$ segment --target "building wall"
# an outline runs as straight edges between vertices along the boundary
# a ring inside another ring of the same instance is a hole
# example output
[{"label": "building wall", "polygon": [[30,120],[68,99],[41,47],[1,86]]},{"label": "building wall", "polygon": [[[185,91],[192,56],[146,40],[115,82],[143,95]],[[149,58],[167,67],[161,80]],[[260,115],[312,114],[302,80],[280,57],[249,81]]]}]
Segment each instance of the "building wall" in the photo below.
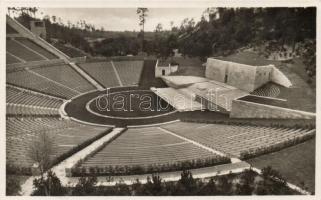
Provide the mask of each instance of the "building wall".
[{"label": "building wall", "polygon": [[260,104],[244,101],[237,100],[233,100],[232,105],[232,109],[230,113],[230,117],[233,118],[265,118],[270,119],[274,118],[279,119],[315,119],[315,113],[306,112],[302,111],[272,106]]},{"label": "building wall", "polygon": [[155,77],[160,77],[164,74],[162,74],[163,70],[165,70],[165,76],[166,76],[178,71],[178,65],[172,66],[171,67],[167,66],[157,66],[157,65],[156,63],[155,72]]},{"label": "building wall", "polygon": [[254,91],[255,78],[256,74],[256,68],[255,66],[243,65],[236,63],[231,63],[228,71],[228,79],[227,84],[246,91],[250,92]]},{"label": "building wall", "polygon": [[271,76],[272,66],[268,65],[269,66],[254,66],[248,65],[232,62],[219,60],[211,58],[207,58],[206,69],[205,74],[207,78],[217,81],[222,82],[235,87],[246,91],[251,92],[270,81]]},{"label": "building wall", "polygon": [[224,82],[224,78],[227,70],[228,65],[227,67],[226,62],[224,65],[220,60],[209,58],[207,60],[206,66],[205,77],[216,81],[223,82]]},{"label": "building wall", "polygon": [[270,81],[272,74],[272,66],[268,65],[269,66],[260,66],[256,67],[256,73],[255,78],[254,89],[256,89],[260,87]]},{"label": "building wall", "polygon": [[32,32],[36,35],[45,39],[46,37],[46,32],[45,23],[42,21],[31,21],[30,24],[30,28],[31,32]]},{"label": "building wall", "polygon": [[291,87],[292,85],[291,81],[278,69],[274,66],[272,66],[272,70],[271,81],[276,83],[282,86],[287,87]]}]

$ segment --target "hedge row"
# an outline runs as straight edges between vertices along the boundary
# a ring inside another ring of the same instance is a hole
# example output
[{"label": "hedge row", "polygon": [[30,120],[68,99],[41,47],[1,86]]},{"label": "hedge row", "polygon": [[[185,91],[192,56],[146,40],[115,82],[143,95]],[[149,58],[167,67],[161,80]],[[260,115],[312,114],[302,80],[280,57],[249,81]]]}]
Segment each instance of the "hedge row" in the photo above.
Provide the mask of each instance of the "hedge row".
[{"label": "hedge row", "polygon": [[293,146],[300,143],[312,138],[315,136],[315,131],[313,131],[308,134],[298,137],[292,138],[294,139],[289,139],[285,141],[277,143],[273,145],[269,146],[263,146],[258,148],[246,150],[241,152],[240,155],[240,159],[247,159],[259,156],[265,154],[273,152],[278,151],[287,147]]},{"label": "hedge row", "polygon": [[[66,152],[60,155],[54,159],[50,165],[50,167],[51,167],[61,162],[72,155],[90,145],[90,144],[106,135],[112,131],[112,128],[109,129],[87,140],[73,148]],[[22,166],[18,166],[11,164],[7,164],[6,166],[6,170],[7,174],[25,175],[29,175],[29,176],[33,175],[33,171],[31,165],[30,167]]]},{"label": "hedge row", "polygon": [[144,57],[142,56],[115,56],[111,57],[93,57],[87,58],[86,62],[88,63],[97,62],[101,62],[118,61],[143,61],[144,59]]},{"label": "hedge row", "polygon": [[297,129],[299,128],[310,129],[310,130],[315,128],[315,120],[309,120],[301,119],[303,120],[285,119],[275,119],[277,120],[269,119],[235,119],[233,118],[221,120],[213,119],[215,120],[207,119],[187,119],[182,118],[180,119],[182,122],[203,123],[223,124],[228,125],[239,125],[260,126],[268,127],[283,128],[293,128]]},{"label": "hedge row", "polygon": [[38,114],[40,115],[36,114],[6,114],[7,117],[36,117],[34,118],[43,117],[49,117],[58,118],[61,116],[58,114],[52,114],[54,115],[46,114]]},{"label": "hedge row", "polygon": [[103,167],[99,166],[87,167],[75,167],[70,169],[71,174],[75,177],[80,176],[104,176],[127,175],[132,175],[145,174],[163,172],[178,171],[197,168],[214,166],[215,165],[220,165],[230,163],[230,158],[221,156],[212,157],[203,159],[199,159],[191,160],[180,162],[176,162],[163,164],[141,165],[134,165],[128,166],[130,165],[118,166],[107,166]]}]

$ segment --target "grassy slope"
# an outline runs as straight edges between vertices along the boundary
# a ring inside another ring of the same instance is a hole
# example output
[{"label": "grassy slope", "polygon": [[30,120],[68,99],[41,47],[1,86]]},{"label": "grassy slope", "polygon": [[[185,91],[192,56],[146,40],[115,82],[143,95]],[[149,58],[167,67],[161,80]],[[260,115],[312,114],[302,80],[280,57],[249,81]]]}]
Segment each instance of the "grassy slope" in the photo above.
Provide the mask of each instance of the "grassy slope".
[{"label": "grassy slope", "polygon": [[255,167],[262,168],[267,166],[271,166],[275,169],[279,171],[289,182],[302,187],[302,183],[304,182],[304,186],[308,191],[314,192],[315,188],[315,138],[302,143],[285,149],[280,151],[261,156],[251,159],[247,161]]}]

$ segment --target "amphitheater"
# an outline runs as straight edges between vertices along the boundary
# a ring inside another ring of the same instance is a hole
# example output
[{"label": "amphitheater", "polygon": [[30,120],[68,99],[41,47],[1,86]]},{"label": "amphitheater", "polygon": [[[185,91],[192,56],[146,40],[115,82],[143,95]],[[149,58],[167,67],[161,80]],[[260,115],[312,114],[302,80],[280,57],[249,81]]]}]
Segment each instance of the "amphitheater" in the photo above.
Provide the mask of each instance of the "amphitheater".
[{"label": "amphitheater", "polygon": [[[194,169],[219,166],[221,171],[231,171],[250,167],[245,159],[279,150],[306,140],[315,135],[314,119],[316,114],[294,109],[285,105],[286,100],[277,98],[282,87],[291,87],[291,83],[282,73],[277,71],[273,66],[255,67],[257,71],[264,69],[260,75],[268,77],[264,80],[254,80],[254,86],[234,81],[231,77],[238,77],[247,72],[246,69],[255,68],[247,66],[243,68],[237,63],[228,63],[229,66],[235,65],[242,68],[240,74],[231,74],[231,67],[227,68],[228,80],[219,80],[209,73],[202,77],[165,76],[161,78],[155,78],[156,60],[132,57],[124,58],[107,58],[103,60],[91,60],[84,57],[69,57],[30,31],[13,19],[7,16],[6,57],[6,155],[7,171],[36,177],[38,163],[31,159],[28,153],[38,135],[44,133],[50,137],[53,147],[50,157],[53,169],[61,176],[72,179],[73,177],[91,175],[103,176],[108,175],[129,175],[176,171],[184,169]],[[220,93],[211,100],[206,93],[210,89],[217,89]],[[219,60],[209,58],[206,68],[210,70],[210,62],[220,63],[214,66],[223,66]],[[182,101],[172,99],[178,95],[183,97]],[[97,109],[98,99],[101,107],[106,109]],[[115,107],[110,109],[106,108],[111,104]],[[220,98],[224,93],[224,100]],[[142,100],[147,105],[142,105]]]}]

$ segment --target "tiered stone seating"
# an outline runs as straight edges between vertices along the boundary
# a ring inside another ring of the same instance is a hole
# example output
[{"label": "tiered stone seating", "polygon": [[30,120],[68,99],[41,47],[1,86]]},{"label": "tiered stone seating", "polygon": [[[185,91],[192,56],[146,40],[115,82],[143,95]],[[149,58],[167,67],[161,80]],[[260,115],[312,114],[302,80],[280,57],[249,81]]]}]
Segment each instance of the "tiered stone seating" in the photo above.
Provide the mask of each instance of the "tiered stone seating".
[{"label": "tiered stone seating", "polygon": [[85,92],[96,89],[93,85],[92,85],[84,78],[68,65],[56,65],[52,66],[47,66],[36,68],[30,69],[33,71],[39,74],[59,83],[80,92]]},{"label": "tiered stone seating", "polygon": [[35,51],[44,56],[48,59],[57,59],[58,57],[48,51],[40,46],[36,44],[30,40],[26,38],[15,38],[15,39],[17,42],[22,44],[26,46]]},{"label": "tiered stone seating", "polygon": [[6,24],[6,34],[17,34],[18,32],[10,26],[11,25]]},{"label": "tiered stone seating", "polygon": [[6,114],[9,115],[25,115],[23,116],[32,115],[59,115],[59,110],[55,108],[49,108],[32,106],[28,105],[18,104],[7,103],[6,106]]},{"label": "tiered stone seating", "polygon": [[272,83],[269,83],[257,89],[250,94],[261,96],[274,97],[276,97],[280,95],[280,88],[276,85]]},{"label": "tiered stone seating", "polygon": [[6,64],[21,63],[21,61],[20,61],[16,58],[13,56],[7,53],[6,54]]},{"label": "tiered stone seating", "polygon": [[25,61],[35,61],[46,60],[45,58],[31,51],[25,47],[18,43],[14,40],[10,39],[7,39],[6,42],[7,42],[6,46],[6,50],[12,54],[16,56]]},{"label": "tiered stone seating", "polygon": [[84,70],[91,76],[100,83],[107,88],[110,87],[114,87],[119,86],[119,83],[116,77],[116,75],[112,66],[110,62],[97,62],[93,63],[83,63],[78,65]]},{"label": "tiered stone seating", "polygon": [[161,126],[164,128],[177,134],[200,143],[209,147],[233,156],[240,156],[241,151],[263,147],[267,147],[272,145],[286,140],[290,140],[303,135],[309,131],[304,129],[277,128],[269,127],[247,126],[234,125],[212,124],[186,123],[181,122]]},{"label": "tiered stone seating", "polygon": [[159,165],[163,164],[180,162],[189,160],[207,158],[212,158],[218,156],[191,143],[169,134],[156,127],[152,127],[148,128],[129,129],[115,140],[109,144],[95,155],[91,157],[82,164],[81,167],[93,167],[116,166],[128,166],[137,165],[144,166],[154,164]]},{"label": "tiered stone seating", "polygon": [[8,73],[6,75],[6,79],[7,83],[8,83],[26,88],[30,88],[30,89],[42,92],[56,96],[62,97],[67,99],[71,98],[76,95],[80,94],[75,91],[57,84],[42,77],[36,75],[26,70],[21,70],[23,71],[19,71]]},{"label": "tiered stone seating", "polygon": [[30,148],[39,133],[43,132],[47,133],[49,137],[53,144],[53,150],[51,156],[52,160],[53,159],[62,154],[65,153],[78,145],[102,132],[106,131],[106,128],[88,126],[76,123],[71,121],[61,120],[57,118],[18,118],[8,117],[6,121],[7,128],[6,141],[6,150],[7,164],[15,165],[21,167],[29,167],[33,165],[34,161],[30,157]]},{"label": "tiered stone seating", "polygon": [[73,47],[66,45],[65,45],[60,42],[58,42],[53,44],[55,47],[56,48],[63,52],[65,54],[72,58],[81,57],[87,56],[86,55],[85,53],[80,50],[74,47]]},{"label": "tiered stone seating", "polygon": [[30,92],[32,91],[22,90],[18,89],[18,88],[7,86],[6,89],[6,103],[19,104],[32,106],[36,106],[50,108],[54,108],[58,109],[61,105],[63,101],[56,98],[52,98],[46,95],[38,94]]},{"label": "tiered stone seating", "polygon": [[138,85],[140,77],[142,72],[143,66],[143,61],[121,61],[117,62],[113,62],[118,73],[123,84],[124,85]]}]

